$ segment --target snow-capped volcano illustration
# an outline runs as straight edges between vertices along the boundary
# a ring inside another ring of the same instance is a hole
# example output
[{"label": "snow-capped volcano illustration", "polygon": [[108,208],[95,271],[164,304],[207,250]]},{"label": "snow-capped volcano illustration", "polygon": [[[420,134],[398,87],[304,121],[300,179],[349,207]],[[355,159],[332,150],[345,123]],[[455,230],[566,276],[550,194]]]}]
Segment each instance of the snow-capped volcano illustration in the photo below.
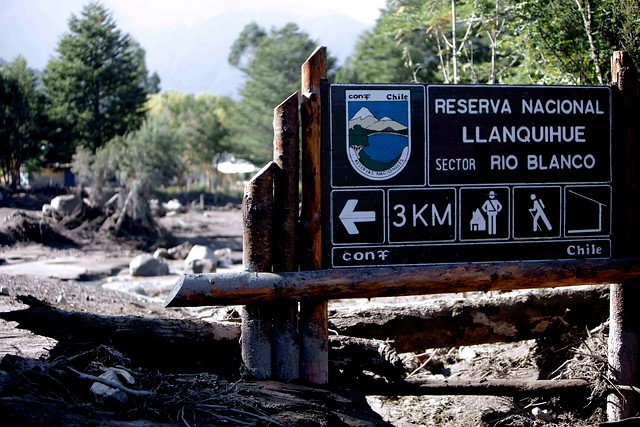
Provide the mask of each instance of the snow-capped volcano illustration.
[{"label": "snow-capped volcano illustration", "polygon": [[378,119],[372,114],[368,108],[363,107],[348,121],[349,129],[352,129],[358,125],[365,129],[377,132],[396,132],[400,133],[407,130],[407,126],[404,125],[386,116],[380,119]]}]

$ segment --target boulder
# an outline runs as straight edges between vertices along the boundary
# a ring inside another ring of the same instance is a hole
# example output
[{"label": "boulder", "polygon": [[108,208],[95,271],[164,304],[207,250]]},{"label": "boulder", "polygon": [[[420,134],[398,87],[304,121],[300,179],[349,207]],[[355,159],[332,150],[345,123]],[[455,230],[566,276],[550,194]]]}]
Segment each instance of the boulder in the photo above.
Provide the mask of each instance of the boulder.
[{"label": "boulder", "polygon": [[190,273],[211,273],[216,272],[217,268],[218,258],[212,249],[206,246],[200,245],[195,245],[190,251],[184,263],[185,272]]},{"label": "boulder", "polygon": [[160,276],[167,275],[169,271],[168,265],[161,259],[155,258],[150,254],[143,254],[137,256],[130,261],[129,268],[131,276]]},{"label": "boulder", "polygon": [[70,215],[83,206],[83,202],[81,198],[73,194],[66,195],[57,196],[51,200],[51,207],[58,217],[65,217]]}]

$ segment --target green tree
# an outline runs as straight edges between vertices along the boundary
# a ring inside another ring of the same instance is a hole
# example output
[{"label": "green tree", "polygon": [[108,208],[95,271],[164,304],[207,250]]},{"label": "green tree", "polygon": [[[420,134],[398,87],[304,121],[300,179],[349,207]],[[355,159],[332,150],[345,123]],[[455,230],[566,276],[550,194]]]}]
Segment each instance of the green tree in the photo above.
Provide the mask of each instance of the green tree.
[{"label": "green tree", "polygon": [[[273,109],[300,88],[300,67],[317,46],[317,42],[311,39],[308,34],[300,30],[298,26],[292,23],[287,24],[281,28],[273,28],[268,32],[253,22],[246,26],[232,46],[228,61],[245,74],[245,80],[240,91],[241,100],[234,111],[232,137],[234,144],[233,151],[259,164],[267,161],[272,158],[273,122]],[[333,70],[335,60],[331,55],[328,59],[329,70]]]},{"label": "green tree", "polygon": [[149,205],[149,199],[159,188],[174,179],[179,169],[179,141],[168,125],[161,120],[146,120],[139,129],[123,136],[117,136],[93,152],[84,147],[79,147],[73,158],[72,168],[80,184],[88,186],[92,203],[96,206],[102,206],[106,200],[115,193],[119,193],[121,209],[113,226],[116,235],[119,232],[124,220],[128,218],[132,224],[144,230],[157,230]]},{"label": "green tree", "polygon": [[147,86],[147,92],[150,94],[155,94],[160,93],[161,89],[161,85],[160,87],[161,80],[157,72],[153,72],[148,78],[146,88]]},{"label": "green tree", "polygon": [[43,118],[42,97],[38,89],[38,80],[36,72],[28,67],[25,58],[19,55],[10,65],[0,66],[0,166],[5,180],[12,188],[16,188],[20,182],[20,168],[28,161],[37,158],[42,134]]},{"label": "green tree", "polygon": [[83,8],[79,17],[72,15],[69,21],[69,32],[62,36],[57,48],[57,56],[48,63],[44,72],[43,83],[49,105],[48,110],[53,127],[48,154],[50,158],[68,161],[76,146],[83,146],[93,150],[103,145],[114,137],[139,128],[144,118],[144,104],[150,84],[158,86],[156,79],[149,80],[144,58],[144,50],[128,35],[119,30],[109,11],[99,3],[92,2]]},{"label": "green tree", "polygon": [[[602,72],[597,72],[593,59],[593,51],[589,44],[585,31],[583,19],[574,1],[542,0],[514,2],[515,17],[511,23],[515,42],[519,47],[524,75],[534,82],[546,83],[583,84],[594,84],[603,79]],[[598,43],[603,42],[602,38],[598,36]],[[592,27],[590,37],[595,36]],[[598,59],[598,66],[602,65]],[[605,57],[609,58],[610,52]]]},{"label": "green tree", "polygon": [[[636,61],[640,60],[640,3],[636,0],[389,0],[372,33],[363,35],[356,47],[356,51],[338,76],[346,81],[388,81],[390,76],[397,76],[396,81],[528,84],[606,84],[608,80],[609,60],[613,50],[627,50]],[[411,73],[410,80],[406,78],[407,68]]]},{"label": "green tree", "polygon": [[348,58],[344,66],[339,69],[336,74],[336,81],[340,83],[394,83],[409,82],[432,81],[433,77],[432,55],[425,52],[425,46],[408,42],[397,42],[385,31],[379,21],[374,29],[361,34],[355,46],[353,54]]},{"label": "green tree", "polygon": [[190,186],[192,173],[197,172],[205,175],[211,185],[214,172],[212,166],[212,162],[216,155],[233,149],[229,146],[230,122],[229,114],[234,104],[230,98],[204,94],[195,96],[172,91],[160,94],[152,95],[147,103],[148,114],[149,120],[155,121],[159,120],[165,123],[176,136],[180,143],[181,175]]},{"label": "green tree", "polygon": [[627,50],[637,62],[640,52],[640,4],[635,0],[501,0],[507,10],[503,42],[509,49],[510,67],[509,76],[503,80],[507,83],[580,84],[608,84],[611,54],[615,50]]},{"label": "green tree", "polygon": [[[496,24],[501,25],[503,20],[496,16],[505,12],[499,1],[481,0],[390,0],[380,20],[383,31],[392,36],[400,45],[413,46],[414,51],[421,54],[406,55],[407,47],[403,51],[407,60],[404,65],[415,69],[425,67],[428,74],[420,76],[419,80],[437,81],[447,83],[475,83],[495,81],[495,68],[490,67],[491,61],[496,64],[498,40],[502,28],[496,28]],[[495,7],[489,8],[488,3]]]}]

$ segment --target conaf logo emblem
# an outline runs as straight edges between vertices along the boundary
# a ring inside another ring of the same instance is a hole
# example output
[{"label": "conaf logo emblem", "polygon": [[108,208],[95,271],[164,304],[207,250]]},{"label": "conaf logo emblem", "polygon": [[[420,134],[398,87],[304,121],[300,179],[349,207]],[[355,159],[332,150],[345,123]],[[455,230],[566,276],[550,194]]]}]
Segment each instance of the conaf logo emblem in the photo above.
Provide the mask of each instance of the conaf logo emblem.
[{"label": "conaf logo emblem", "polygon": [[411,152],[409,117],[409,91],[347,91],[347,119],[348,127],[347,150],[350,163],[359,174],[371,180],[384,180],[395,176],[403,170],[407,163]]}]

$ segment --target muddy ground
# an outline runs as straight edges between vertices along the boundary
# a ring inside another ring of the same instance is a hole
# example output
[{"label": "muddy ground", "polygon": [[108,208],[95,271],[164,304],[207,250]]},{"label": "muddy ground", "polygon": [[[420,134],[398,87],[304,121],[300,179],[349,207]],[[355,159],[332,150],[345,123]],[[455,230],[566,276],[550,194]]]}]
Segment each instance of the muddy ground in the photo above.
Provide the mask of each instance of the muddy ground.
[{"label": "muddy ground", "polygon": [[[389,398],[364,395],[356,379],[331,378],[332,386],[319,390],[302,385],[252,381],[242,376],[234,360],[229,366],[207,365],[201,370],[195,365],[185,367],[179,351],[162,363],[146,363],[121,352],[116,342],[103,342],[89,335],[70,336],[63,331],[43,335],[48,322],[26,328],[28,314],[34,307],[74,331],[86,322],[163,322],[184,321],[193,324],[225,324],[238,328],[238,307],[219,307],[168,309],[163,306],[165,297],[183,270],[182,260],[170,261],[170,275],[150,278],[130,277],[127,265],[134,255],[185,242],[229,249],[230,256],[223,268],[241,268],[241,212],[238,204],[194,206],[157,218],[163,230],[153,243],[135,236],[116,238],[84,227],[68,229],[42,217],[40,208],[43,199],[22,194],[0,206],[0,306],[0,370],[0,413],[10,413],[3,425],[296,425],[490,426],[597,425],[605,420],[602,358],[606,358],[606,325],[566,336],[512,343],[433,349],[401,355],[408,379],[512,379],[587,378],[593,386],[586,395],[544,398],[476,396],[430,396]],[[137,380],[124,391],[126,403],[97,402],[90,392],[94,377],[115,366],[128,372]],[[330,307],[373,303],[377,300],[331,301]],[[410,297],[383,301],[400,304],[417,301]],[[155,362],[166,359],[170,353],[158,348]],[[23,317],[6,320],[8,313],[25,313]]]}]

